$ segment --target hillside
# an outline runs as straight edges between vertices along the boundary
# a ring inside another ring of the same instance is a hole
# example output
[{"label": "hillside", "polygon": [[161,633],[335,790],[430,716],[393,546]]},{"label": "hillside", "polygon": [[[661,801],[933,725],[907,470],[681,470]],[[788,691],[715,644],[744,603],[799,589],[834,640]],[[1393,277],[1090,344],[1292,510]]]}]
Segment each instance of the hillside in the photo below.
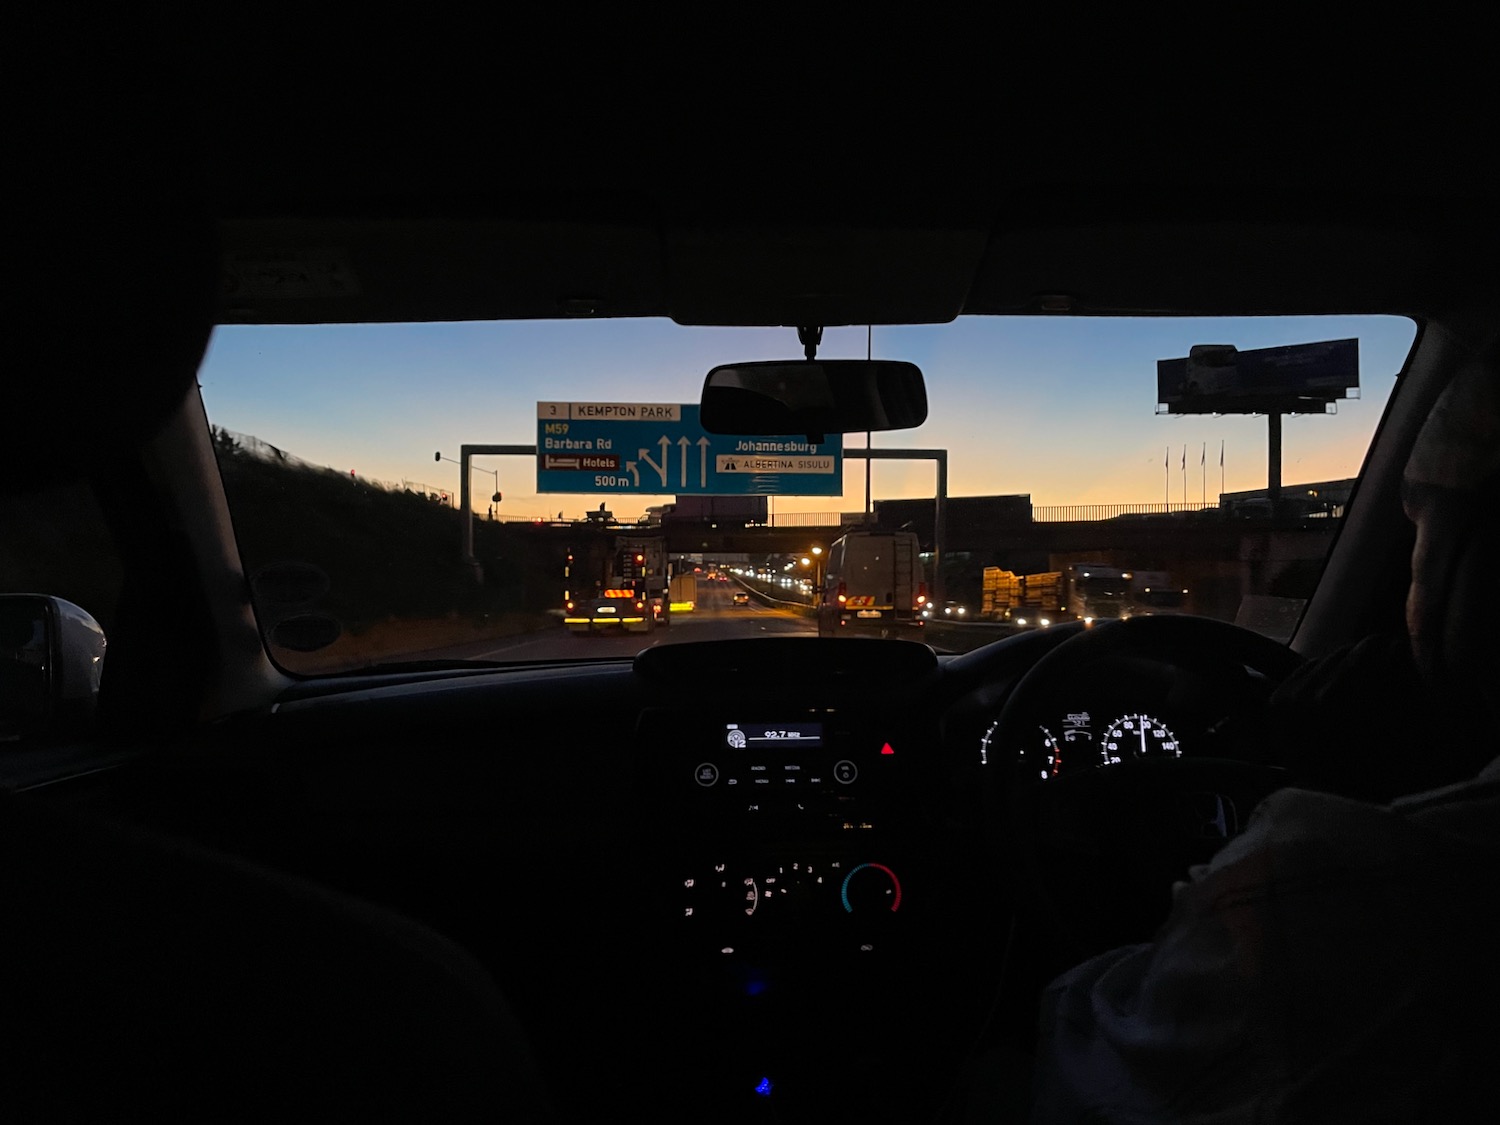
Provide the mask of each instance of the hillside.
[{"label": "hillside", "polygon": [[380,657],[386,650],[413,651],[556,624],[545,612],[556,607],[561,592],[561,560],[542,550],[525,526],[475,519],[473,547],[484,571],[481,585],[459,558],[460,513],[420,493],[388,488],[307,463],[222,430],[215,430],[215,445],[246,572],[254,576],[270,563],[309,563],[327,575],[327,591],[306,602],[276,606],[257,598],[264,629],[274,628],[275,619],[317,613],[337,619],[344,636],[323,654],[276,653],[298,671]]}]

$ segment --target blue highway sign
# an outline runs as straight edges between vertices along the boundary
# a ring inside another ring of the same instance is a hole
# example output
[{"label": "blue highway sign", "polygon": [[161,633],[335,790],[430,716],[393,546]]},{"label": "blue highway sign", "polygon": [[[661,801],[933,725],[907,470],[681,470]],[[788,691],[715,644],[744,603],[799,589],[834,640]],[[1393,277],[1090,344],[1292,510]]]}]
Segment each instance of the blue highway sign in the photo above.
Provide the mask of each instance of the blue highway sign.
[{"label": "blue highway sign", "polygon": [[810,443],[805,436],[732,436],[706,433],[699,424],[697,404],[538,402],[537,457],[537,489],[538,493],[686,495],[759,495],[838,496],[843,491],[841,435],[831,435],[822,443]]}]

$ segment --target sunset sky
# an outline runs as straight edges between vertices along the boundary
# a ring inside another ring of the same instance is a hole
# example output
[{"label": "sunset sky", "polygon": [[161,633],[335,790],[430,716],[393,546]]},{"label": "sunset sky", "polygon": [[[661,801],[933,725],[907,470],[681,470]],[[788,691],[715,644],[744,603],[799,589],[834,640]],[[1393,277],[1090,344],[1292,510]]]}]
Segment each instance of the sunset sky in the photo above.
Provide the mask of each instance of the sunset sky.
[{"label": "sunset sky", "polygon": [[[874,327],[873,356],[917,362],[926,375],[931,415],[919,429],[874,435],[876,447],[948,449],[950,496],[1029,493],[1037,505],[1145,503],[1184,499],[1183,448],[1188,501],[1217,497],[1222,440],[1227,491],[1265,487],[1267,423],[1265,417],[1156,415],[1156,360],[1186,355],[1194,343],[1232,344],[1244,349],[1353,337],[1361,342],[1361,398],[1338,403],[1338,415],[1292,416],[1284,422],[1283,480],[1288,484],[1355,476],[1415,333],[1411,322],[1395,317],[1298,317],[1220,320],[988,317],[930,326]],[[459,466],[433,462],[434,451],[456,458],[461,443],[534,444],[537,401],[695,403],[707,369],[721,363],[801,356],[794,329],[687,328],[662,320],[624,320],[329,326],[227,326],[217,329],[199,377],[211,422],[265,441],[309,461],[380,481],[457,489]],[[474,463],[499,472],[503,516],[578,516],[604,499],[618,518],[630,517],[673,497],[537,494],[534,462],[494,456]],[[932,496],[932,463],[875,462],[872,470],[875,499]],[[845,460],[843,497],[775,497],[777,513],[853,510],[864,507],[864,462]],[[820,358],[864,357],[865,327],[825,331]],[[488,473],[473,475],[482,512],[494,482]],[[849,435],[845,448],[864,445],[864,435]]]}]

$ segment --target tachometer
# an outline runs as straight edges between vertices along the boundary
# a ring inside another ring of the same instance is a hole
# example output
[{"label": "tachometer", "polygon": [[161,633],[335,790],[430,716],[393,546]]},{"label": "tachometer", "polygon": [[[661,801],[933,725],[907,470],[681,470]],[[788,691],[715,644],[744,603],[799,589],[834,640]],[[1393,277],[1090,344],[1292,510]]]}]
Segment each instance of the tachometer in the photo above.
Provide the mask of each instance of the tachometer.
[{"label": "tachometer", "polygon": [[[1045,779],[1057,776],[1063,767],[1062,746],[1048,728],[1038,726],[1039,739],[1036,744],[1020,747],[1017,758],[1023,776],[1030,776]],[[999,724],[998,720],[988,727],[981,739],[980,748],[981,765],[986,765],[990,762],[991,752],[995,749],[993,739]]]},{"label": "tachometer", "polygon": [[1104,759],[1107,764],[1117,764],[1128,758],[1155,757],[1181,757],[1181,748],[1176,736],[1159,720],[1146,714],[1129,714],[1121,717],[1111,724],[1105,734],[1103,743]]},{"label": "tachometer", "polygon": [[1041,752],[1023,753],[1023,762],[1031,765],[1034,772],[1043,780],[1057,776],[1062,769],[1063,761],[1061,745],[1047,727],[1039,727],[1041,738]]}]

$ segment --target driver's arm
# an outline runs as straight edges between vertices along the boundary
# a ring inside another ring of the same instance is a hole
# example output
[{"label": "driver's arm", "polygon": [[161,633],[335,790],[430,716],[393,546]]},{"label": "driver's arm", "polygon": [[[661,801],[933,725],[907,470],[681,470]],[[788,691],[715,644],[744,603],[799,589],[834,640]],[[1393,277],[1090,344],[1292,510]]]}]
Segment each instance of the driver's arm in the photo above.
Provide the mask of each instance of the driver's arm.
[{"label": "driver's arm", "polygon": [[[1472,826],[1476,802],[1496,800],[1494,781],[1459,787],[1462,799],[1419,818],[1401,807],[1383,807],[1309,791],[1285,790],[1264,801],[1246,831],[1180,890],[1171,915],[1152,943],[1103,954],[1059,978],[1044,995],[1038,1050],[1034,1119],[1038,1122],[1208,1122],[1282,1120],[1427,1120],[1437,1107],[1461,1105],[1487,1070],[1494,1043],[1461,1038],[1455,1028],[1492,1026],[1500,973],[1490,967],[1500,940],[1496,922],[1477,923],[1477,892],[1493,885],[1494,846],[1475,852],[1471,828],[1459,829],[1458,809]],[[1473,966],[1486,966],[1487,977],[1476,980]]]}]

